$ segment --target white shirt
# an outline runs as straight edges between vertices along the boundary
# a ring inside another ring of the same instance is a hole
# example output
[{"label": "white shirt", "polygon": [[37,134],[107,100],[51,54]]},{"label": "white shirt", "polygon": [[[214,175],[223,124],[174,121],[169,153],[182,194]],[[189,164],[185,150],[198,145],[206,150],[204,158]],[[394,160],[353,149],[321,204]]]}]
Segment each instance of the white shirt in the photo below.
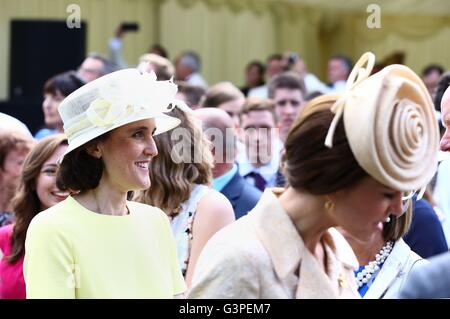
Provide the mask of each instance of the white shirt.
[{"label": "white shirt", "polygon": [[345,92],[346,85],[346,81],[342,80],[341,80],[333,83],[328,93],[341,93]]},{"label": "white shirt", "polygon": [[330,91],[330,87],[329,87],[318,79],[314,74],[310,73],[309,73],[303,78],[305,85],[306,89],[308,93],[318,91],[325,94],[329,92]]},{"label": "white shirt", "polygon": [[206,89],[208,88],[208,85],[205,79],[198,73],[193,73],[187,77],[185,81],[189,84],[197,86],[200,86]]},{"label": "white shirt", "polygon": [[268,90],[267,85],[262,85],[264,86],[259,86],[251,89],[248,93],[248,97],[269,98],[268,97]]},{"label": "white shirt", "polygon": [[284,146],[281,140],[277,139],[273,146],[272,155],[270,162],[260,167],[256,167],[251,164],[245,152],[242,157],[238,158],[239,168],[239,174],[246,179],[246,181],[253,185],[255,185],[254,179],[250,177],[245,178],[246,175],[252,172],[259,173],[264,179],[266,183],[266,187],[272,187],[276,186],[277,171],[279,170],[281,157],[280,154]]}]

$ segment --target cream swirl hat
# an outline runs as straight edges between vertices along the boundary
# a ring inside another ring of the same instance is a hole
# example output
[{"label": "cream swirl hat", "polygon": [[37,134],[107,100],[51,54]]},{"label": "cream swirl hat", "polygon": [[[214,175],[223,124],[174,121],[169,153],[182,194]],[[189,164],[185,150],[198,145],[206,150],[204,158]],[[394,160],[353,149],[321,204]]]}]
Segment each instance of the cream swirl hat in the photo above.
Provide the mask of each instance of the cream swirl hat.
[{"label": "cream swirl hat", "polygon": [[339,96],[331,95],[320,97],[306,106],[301,116],[302,119],[324,107],[319,105],[328,100],[336,101],[331,109],[335,116],[330,127],[324,144],[331,149],[335,128],[342,115],[346,134],[351,149],[359,165],[371,176],[379,182],[396,190],[407,192],[424,188],[436,172],[438,160],[439,142],[438,124],[435,118],[433,104],[426,88],[420,78],[411,70],[407,67],[402,65],[389,65],[374,75],[369,76],[375,61],[375,56],[368,51],[357,62],[348,79],[345,93]]},{"label": "cream swirl hat", "polygon": [[106,75],[86,84],[69,95],[62,101],[58,109],[64,124],[64,130],[68,139],[69,145],[64,155],[105,133],[129,123],[141,120],[154,118],[156,126],[155,135],[172,129],[179,124],[180,120],[163,114],[171,110],[171,106],[182,104],[184,103],[174,99],[178,87],[171,81],[157,81],[155,73],[141,73],[136,69],[124,69]]}]

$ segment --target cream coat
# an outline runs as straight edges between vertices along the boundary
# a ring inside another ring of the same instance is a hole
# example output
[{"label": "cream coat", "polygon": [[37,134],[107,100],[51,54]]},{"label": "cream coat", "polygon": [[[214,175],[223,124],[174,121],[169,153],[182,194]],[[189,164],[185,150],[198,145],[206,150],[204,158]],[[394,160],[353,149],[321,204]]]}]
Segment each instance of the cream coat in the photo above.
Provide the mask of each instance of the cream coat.
[{"label": "cream coat", "polygon": [[353,272],[358,266],[356,258],[348,243],[335,229],[328,230],[323,236],[327,256],[328,276],[322,269],[317,260],[305,246],[294,225],[272,191],[266,190],[255,208],[247,215],[221,230],[212,237],[205,247],[197,263],[188,298],[234,298],[238,299],[253,298],[359,298]]}]

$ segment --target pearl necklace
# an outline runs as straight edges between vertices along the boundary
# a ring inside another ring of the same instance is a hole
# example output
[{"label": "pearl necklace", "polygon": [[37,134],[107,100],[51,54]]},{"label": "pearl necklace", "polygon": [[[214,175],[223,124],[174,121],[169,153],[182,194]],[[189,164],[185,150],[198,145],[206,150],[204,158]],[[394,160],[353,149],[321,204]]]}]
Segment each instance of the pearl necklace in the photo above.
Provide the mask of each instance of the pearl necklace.
[{"label": "pearl necklace", "polygon": [[379,253],[375,257],[376,259],[368,263],[356,276],[356,281],[359,288],[368,283],[372,277],[374,273],[378,271],[385,261],[389,255],[393,248],[395,242],[391,241],[385,244],[381,249]]}]

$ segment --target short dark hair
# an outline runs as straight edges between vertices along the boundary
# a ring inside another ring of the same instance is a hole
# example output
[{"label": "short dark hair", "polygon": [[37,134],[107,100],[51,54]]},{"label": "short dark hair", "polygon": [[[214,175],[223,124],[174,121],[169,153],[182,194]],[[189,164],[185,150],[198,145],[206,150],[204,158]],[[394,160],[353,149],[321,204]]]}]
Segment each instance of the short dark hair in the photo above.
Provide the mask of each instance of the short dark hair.
[{"label": "short dark hair", "polygon": [[351,59],[347,56],[343,54],[336,54],[331,56],[330,60],[340,60],[345,66],[348,72],[348,74],[350,73],[353,67],[353,63]]},{"label": "short dark hair", "polygon": [[87,153],[86,148],[90,145],[106,139],[109,135],[109,131],[91,141],[85,145],[79,147],[65,155],[59,167],[56,180],[57,187],[62,190],[67,190],[85,192],[85,191],[97,188],[103,173],[104,166],[102,158],[98,159]]},{"label": "short dark hair", "polygon": [[279,89],[300,90],[303,96],[306,96],[306,91],[304,81],[297,73],[289,71],[291,72],[286,72],[276,75],[272,77],[268,84],[268,97],[272,99],[274,98],[276,90]]},{"label": "short dark hair", "polygon": [[434,72],[438,72],[440,76],[441,75],[444,73],[444,68],[441,66],[437,64],[430,64],[424,68],[422,72],[422,76],[427,76],[432,73]]},{"label": "short dark hair", "polygon": [[278,61],[283,60],[283,56],[281,54],[277,53],[273,54],[272,54],[268,56],[266,60],[267,64],[271,61],[273,60],[277,60]]},{"label": "short dark hair", "polygon": [[150,47],[149,52],[150,53],[154,53],[159,55],[165,58],[169,59],[169,56],[167,51],[162,45],[158,44],[154,44]]},{"label": "short dark hair", "polygon": [[56,95],[58,91],[65,97],[82,86],[86,83],[84,80],[79,77],[75,71],[67,71],[69,72],[64,72],[56,75],[47,80],[44,85],[43,90],[43,94],[49,94]]},{"label": "short dark hair", "polygon": [[450,72],[445,72],[441,77],[438,83],[435,94],[434,93],[433,102],[434,106],[437,111],[440,111],[441,105],[441,101],[444,94],[444,93],[450,85]]}]

